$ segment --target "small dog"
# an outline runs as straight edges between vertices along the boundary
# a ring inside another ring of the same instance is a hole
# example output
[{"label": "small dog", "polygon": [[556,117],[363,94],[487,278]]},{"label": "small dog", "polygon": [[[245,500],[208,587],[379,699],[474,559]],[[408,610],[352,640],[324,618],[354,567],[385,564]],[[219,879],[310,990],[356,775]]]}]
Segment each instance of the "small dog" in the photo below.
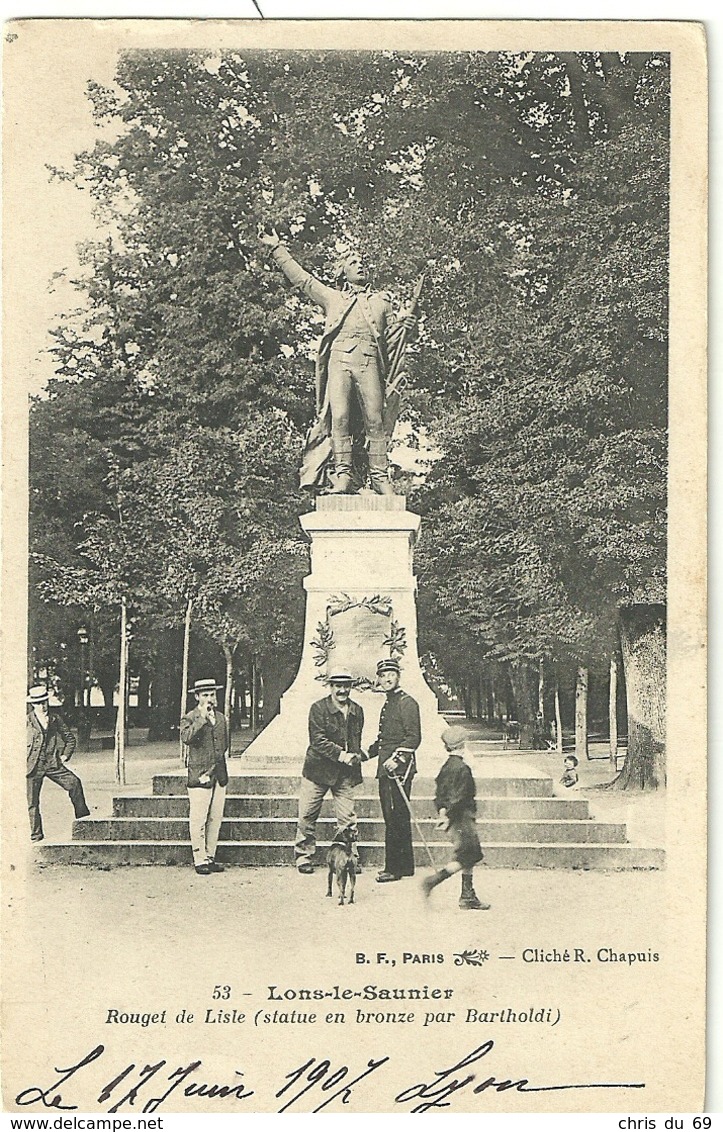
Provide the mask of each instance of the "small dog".
[{"label": "small dog", "polygon": [[354,895],[357,867],[355,858],[353,854],[353,847],[358,838],[358,832],[355,827],[351,826],[338,830],[328,853],[328,884],[327,897],[331,897],[333,877],[336,876],[339,893],[339,904],[343,905],[345,900],[347,878],[350,886],[349,904],[354,903]]}]

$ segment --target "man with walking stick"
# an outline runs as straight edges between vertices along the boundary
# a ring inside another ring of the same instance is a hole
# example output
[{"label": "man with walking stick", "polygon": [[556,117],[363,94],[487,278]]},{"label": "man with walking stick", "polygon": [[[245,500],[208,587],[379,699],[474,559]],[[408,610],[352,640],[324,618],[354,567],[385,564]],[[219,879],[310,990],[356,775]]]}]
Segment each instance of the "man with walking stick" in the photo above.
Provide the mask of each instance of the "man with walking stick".
[{"label": "man with walking stick", "polygon": [[355,460],[366,439],[370,485],[377,494],[394,495],[389,477],[387,449],[397,409],[390,401],[390,414],[385,413],[385,394],[395,394],[405,345],[418,320],[413,312],[419,295],[417,291],[411,310],[395,320],[388,295],[371,288],[368,270],[362,258],[353,252],[341,258],[336,267],[334,288],[327,286],[304,269],[285,248],[274,228],[261,228],[258,236],[291,284],[324,309],[325,325],[316,361],[316,398],[317,420],[307,436],[300,474],[300,486],[337,493],[352,493],[361,483]]},{"label": "man with walking stick", "polygon": [[385,823],[385,866],[376,878],[378,883],[398,882],[402,877],[414,875],[414,859],[409,801],[413,778],[416,772],[415,753],[421,742],[421,727],[419,707],[416,701],[400,688],[400,665],[396,659],[384,659],[378,663],[376,671],[379,685],[386,694],[386,700],[380,715],[378,739],[369,747],[368,758],[378,758],[377,775],[381,805]]}]

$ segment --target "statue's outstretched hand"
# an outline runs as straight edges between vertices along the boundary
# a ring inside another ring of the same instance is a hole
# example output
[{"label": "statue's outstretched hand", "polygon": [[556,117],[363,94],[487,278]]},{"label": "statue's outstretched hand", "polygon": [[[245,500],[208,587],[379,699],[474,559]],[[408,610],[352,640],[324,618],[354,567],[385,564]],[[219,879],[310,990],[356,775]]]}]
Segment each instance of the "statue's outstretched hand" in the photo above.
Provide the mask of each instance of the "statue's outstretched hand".
[{"label": "statue's outstretched hand", "polygon": [[259,225],[258,232],[258,238],[262,243],[271,248],[278,247],[281,241],[278,233],[273,225]]}]

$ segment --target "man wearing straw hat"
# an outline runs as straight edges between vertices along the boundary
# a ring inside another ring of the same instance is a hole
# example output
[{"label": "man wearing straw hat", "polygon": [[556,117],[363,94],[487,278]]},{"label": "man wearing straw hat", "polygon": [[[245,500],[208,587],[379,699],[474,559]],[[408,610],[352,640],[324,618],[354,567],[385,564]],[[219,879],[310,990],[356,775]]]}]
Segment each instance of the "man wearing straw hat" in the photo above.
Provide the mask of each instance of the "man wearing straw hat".
[{"label": "man wearing straw hat", "polygon": [[37,685],[29,689],[27,700],[30,707],[27,717],[27,798],[32,841],[43,841],[44,835],[40,811],[40,795],[44,779],[48,778],[67,792],[74,809],[76,819],[87,817],[90,813],[85,798],[81,779],[66,766],[76,747],[76,739],[58,711],[49,709],[49,694],[46,685]]},{"label": "man wearing straw hat", "polygon": [[195,680],[192,690],[196,700],[196,707],[181,719],[180,732],[182,741],[188,748],[187,772],[188,776],[187,784],[189,799],[189,825],[195,872],[200,875],[223,872],[224,868],[215,859],[228,782],[226,759],[229,743],[229,734],[226,719],[217,709],[217,692],[220,688],[213,679]]},{"label": "man wearing straw hat", "polygon": [[[330,695],[312,704],[309,715],[309,744],[303,766],[300,788],[295,854],[297,869],[301,874],[312,874],[316,844],[316,825],[326,793],[331,791],[339,830],[356,826],[355,799],[356,789],[362,782],[360,763],[362,758],[361,745],[364,717],[363,708],[350,698],[353,679],[349,673],[336,671],[329,676]],[[356,845],[353,852],[358,864]]]},{"label": "man wearing straw hat", "polygon": [[366,263],[353,251],[341,257],[335,267],[335,287],[328,287],[303,268],[282,244],[274,228],[260,230],[259,236],[290,283],[323,309],[326,320],[316,362],[317,422],[308,435],[300,476],[301,487],[325,487],[333,493],[347,493],[356,489],[353,451],[366,437],[370,484],[377,494],[394,495],[388,472],[388,430],[384,419],[385,385],[390,376],[390,360],[401,356],[407,336],[416,328],[417,319],[411,310],[395,320],[389,296],[372,288]]}]

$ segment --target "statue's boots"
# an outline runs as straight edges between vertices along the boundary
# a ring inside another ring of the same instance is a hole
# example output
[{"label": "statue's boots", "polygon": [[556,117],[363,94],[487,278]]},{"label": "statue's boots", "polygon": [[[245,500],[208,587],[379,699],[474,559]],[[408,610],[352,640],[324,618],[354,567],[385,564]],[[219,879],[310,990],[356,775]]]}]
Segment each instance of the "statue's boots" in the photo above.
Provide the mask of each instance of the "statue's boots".
[{"label": "statue's boots", "polygon": [[353,473],[352,454],[352,436],[339,436],[331,438],[335,465],[334,482],[330,492],[337,494],[349,493],[351,489]]},{"label": "statue's boots", "polygon": [[491,906],[479,900],[475,892],[473,885],[473,880],[471,875],[463,873],[461,894],[458,905],[460,909],[467,910],[488,910]]},{"label": "statue's boots", "polygon": [[394,490],[389,478],[387,447],[386,437],[369,439],[369,471],[372,488],[376,493],[384,495],[395,495]]}]

